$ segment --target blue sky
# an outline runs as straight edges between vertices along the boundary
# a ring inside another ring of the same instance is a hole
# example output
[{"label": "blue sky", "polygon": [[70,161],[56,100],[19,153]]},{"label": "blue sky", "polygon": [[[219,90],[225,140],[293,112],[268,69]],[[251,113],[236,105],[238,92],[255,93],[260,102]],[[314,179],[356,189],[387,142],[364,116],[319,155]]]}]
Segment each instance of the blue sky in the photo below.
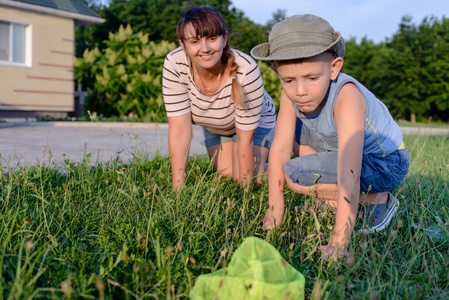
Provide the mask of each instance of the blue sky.
[{"label": "blue sky", "polygon": [[234,7],[242,11],[253,21],[259,24],[264,24],[272,18],[272,13],[279,9],[286,9],[286,16],[309,13],[317,15],[324,18],[333,26],[336,31],[340,31],[344,38],[355,37],[358,41],[365,36],[377,43],[385,40],[386,37],[391,37],[397,30],[403,16],[409,14],[412,18],[412,22],[416,25],[420,24],[424,17],[434,16],[441,20],[443,16],[449,19],[449,0],[336,0],[246,0],[231,0]]}]

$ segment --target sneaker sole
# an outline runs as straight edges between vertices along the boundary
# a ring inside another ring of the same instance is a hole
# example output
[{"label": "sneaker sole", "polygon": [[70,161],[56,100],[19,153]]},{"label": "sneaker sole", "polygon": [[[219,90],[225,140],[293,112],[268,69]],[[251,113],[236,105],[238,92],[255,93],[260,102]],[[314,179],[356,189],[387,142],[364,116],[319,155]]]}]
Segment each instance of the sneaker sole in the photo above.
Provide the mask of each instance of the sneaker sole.
[{"label": "sneaker sole", "polygon": [[382,231],[386,228],[393,218],[399,207],[399,202],[397,198],[390,194],[391,201],[395,201],[390,205],[393,205],[393,208],[388,212],[387,216],[383,222],[376,226],[370,228],[360,229],[359,232],[367,234],[371,233],[375,233],[381,231]]}]

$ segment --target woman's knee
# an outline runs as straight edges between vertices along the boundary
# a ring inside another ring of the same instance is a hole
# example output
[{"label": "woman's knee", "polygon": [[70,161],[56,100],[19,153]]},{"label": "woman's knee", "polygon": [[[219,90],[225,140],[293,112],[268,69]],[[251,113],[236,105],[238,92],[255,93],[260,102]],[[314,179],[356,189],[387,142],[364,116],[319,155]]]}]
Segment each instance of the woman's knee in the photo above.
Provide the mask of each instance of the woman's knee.
[{"label": "woman's knee", "polygon": [[233,153],[232,142],[223,143],[207,147],[208,154],[210,158],[213,162],[214,170],[223,176],[232,176],[233,172]]}]

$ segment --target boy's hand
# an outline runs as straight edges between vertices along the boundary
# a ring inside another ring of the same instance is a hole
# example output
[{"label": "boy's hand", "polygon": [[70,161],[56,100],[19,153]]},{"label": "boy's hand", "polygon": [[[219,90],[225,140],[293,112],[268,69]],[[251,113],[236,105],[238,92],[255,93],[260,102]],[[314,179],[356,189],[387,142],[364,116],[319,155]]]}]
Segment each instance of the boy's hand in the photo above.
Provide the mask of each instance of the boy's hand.
[{"label": "boy's hand", "polygon": [[272,206],[271,205],[264,217],[263,222],[263,226],[262,228],[264,231],[273,229],[281,225],[284,215],[284,205],[276,207]]},{"label": "boy's hand", "polygon": [[323,245],[318,247],[319,250],[323,252],[322,258],[325,259],[329,259],[333,261],[339,260],[337,259],[341,257],[346,257],[350,256],[350,254],[347,250],[346,248],[338,247],[339,246],[334,244],[330,244],[328,245]]}]

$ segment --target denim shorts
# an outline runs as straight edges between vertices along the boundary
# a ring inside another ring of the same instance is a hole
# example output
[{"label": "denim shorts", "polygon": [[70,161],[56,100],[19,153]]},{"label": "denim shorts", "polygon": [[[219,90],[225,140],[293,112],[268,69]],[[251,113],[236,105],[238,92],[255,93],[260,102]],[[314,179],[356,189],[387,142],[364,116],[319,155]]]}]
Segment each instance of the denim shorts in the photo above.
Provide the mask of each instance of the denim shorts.
[{"label": "denim shorts", "polygon": [[[360,191],[367,192],[377,192],[392,191],[400,186],[408,172],[409,166],[409,154],[407,148],[403,149],[397,150],[383,158],[374,156],[369,154],[362,155],[362,163],[360,183]],[[284,172],[293,182],[303,186],[311,186],[317,183],[329,183],[333,184],[337,183],[337,152],[318,152],[318,153],[295,158],[287,162],[284,167]]]},{"label": "denim shorts", "polygon": [[[403,149],[399,149],[384,157],[377,157],[370,154],[362,154],[362,165],[360,177],[360,191],[367,192],[378,192],[391,191],[400,186],[408,172],[409,168],[409,153],[406,147]],[[284,172],[293,182],[303,186],[311,186],[317,183],[329,183],[333,184],[337,183],[337,170],[338,152],[332,151],[327,152],[322,150],[318,141],[317,145],[312,146],[318,153],[295,158],[287,162],[284,167]],[[300,144],[307,144],[305,140],[301,138]],[[299,139],[299,134],[297,133],[295,138]]]},{"label": "denim shorts", "polygon": [[[275,132],[275,127],[271,128],[266,128],[258,127],[255,132],[253,141],[254,145],[265,147],[269,149],[273,141]],[[205,146],[207,147],[231,141],[238,142],[237,134],[229,135],[228,136],[216,134],[210,132],[202,126],[205,139]]]}]

